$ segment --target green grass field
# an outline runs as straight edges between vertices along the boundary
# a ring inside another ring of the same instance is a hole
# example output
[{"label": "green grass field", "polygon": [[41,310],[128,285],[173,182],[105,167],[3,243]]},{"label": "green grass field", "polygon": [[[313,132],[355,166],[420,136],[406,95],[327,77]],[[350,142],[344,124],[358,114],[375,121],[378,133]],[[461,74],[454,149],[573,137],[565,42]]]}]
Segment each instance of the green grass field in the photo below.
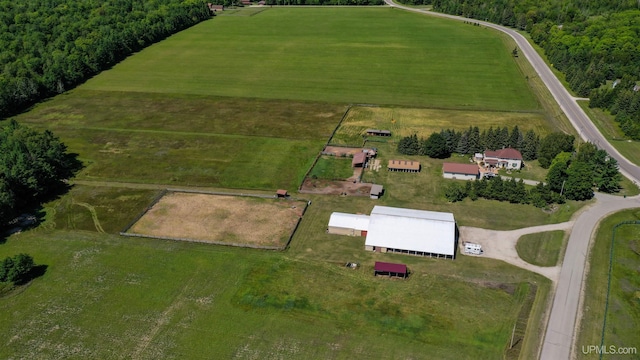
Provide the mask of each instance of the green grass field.
[{"label": "green grass field", "polygon": [[495,110],[529,110],[540,108],[506,46],[495,31],[386,8],[321,8],[312,10],[299,8],[268,9],[252,17],[217,17],[173,36],[139,53],[88,81],[82,88],[96,90],[175,93],[350,103],[389,104],[412,106]]},{"label": "green grass field", "polygon": [[517,242],[516,249],[520,258],[529,263],[539,266],[554,266],[558,265],[558,259],[561,258],[563,245],[563,241],[565,237],[565,231],[551,231],[547,232],[530,234],[522,236]]},{"label": "green grass field", "polygon": [[[0,350],[0,357],[183,358],[252,358],[297,357],[320,358],[420,358],[422,353],[444,359],[499,358],[503,353],[526,294],[527,283],[537,283],[540,289],[536,296],[543,304],[548,294],[548,281],[536,275],[499,262],[465,257],[452,261],[393,255],[381,259],[407,262],[413,275],[406,281],[372,277],[373,262],[381,256],[363,251],[363,239],[328,235],[323,232],[330,208],[361,208],[371,202],[335,197],[325,204],[315,196],[288,253],[283,253],[179,242],[119,237],[112,234],[125,226],[126,219],[134,217],[141,206],[155,195],[155,191],[79,186],[68,195],[45,206],[47,215],[39,228],[9,238],[0,248],[0,257],[26,252],[32,255],[37,263],[47,265],[45,274],[2,298],[3,310],[0,314],[0,334],[8,341]],[[97,231],[89,208],[74,203],[90,205],[97,221],[105,227],[106,233]],[[343,267],[345,261],[359,261],[361,266],[357,271]],[[113,211],[121,211],[116,221]]]},{"label": "green grass field", "polygon": [[[640,311],[637,304],[640,299],[640,284],[638,273],[640,266],[640,225],[623,225],[616,230],[616,240],[614,244],[613,261],[613,268],[609,298],[609,306],[604,337],[604,345],[608,351],[610,346],[616,347],[638,347],[638,329],[640,329]],[[600,346],[602,338],[603,325],[606,302],[610,252],[613,228],[617,224],[624,221],[640,221],[640,211],[636,209],[617,213],[604,219],[598,230],[593,247],[590,251],[589,272],[586,278],[586,285],[581,323],[576,343],[576,353],[579,359],[594,359],[594,354],[583,354],[582,347],[586,349],[590,345]],[[603,359],[636,358],[638,353],[634,355],[605,355]]]},{"label": "green grass field", "polygon": [[586,101],[578,102],[582,108],[592,120],[604,137],[626,158],[631,162],[640,166],[640,142],[626,139],[625,138],[624,134],[615,121],[614,117],[607,112],[597,109],[589,108]]},{"label": "green grass field", "polygon": [[[7,340],[0,348],[0,357],[15,358],[269,358],[413,358],[466,359],[503,358],[515,323],[529,324],[520,345],[521,358],[535,358],[544,329],[544,315],[552,283],[537,275],[491,259],[461,257],[453,261],[364,252],[362,238],[331,236],[324,232],[331,212],[369,213],[375,203],[367,198],[308,195],[312,202],[286,252],[270,252],[116,236],[158,193],[158,184],[243,189],[296,188],[352,102],[393,106],[377,108],[358,107],[352,115],[384,126],[390,111],[398,134],[448,127],[465,128],[471,125],[514,125],[548,131],[556,126],[538,103],[516,61],[511,56],[512,44],[491,30],[384,8],[278,8],[252,13],[237,12],[212,19],[147,48],[72,91],[39,104],[16,119],[33,127],[53,130],[87,165],[77,178],[83,183],[44,207],[44,220],[37,229],[11,236],[0,247],[0,257],[26,251],[47,268],[45,275],[1,298],[0,335]],[[448,204],[442,195],[441,160],[424,160],[420,175],[379,172],[368,179],[385,185],[386,195],[375,204],[453,212],[460,225],[505,229],[565,221],[584,203],[566,203],[551,215],[533,207],[482,200]],[[375,278],[370,273],[375,260],[405,262],[413,273],[406,282]],[[383,161],[395,155],[394,138],[379,144]],[[363,265],[356,271],[342,267],[349,260]],[[118,188],[86,186],[94,181],[97,186],[119,181]]]},{"label": "green grass field", "polygon": [[506,112],[484,111],[468,111],[416,108],[363,107],[358,105],[350,108],[340,127],[331,140],[331,144],[346,145],[356,145],[361,144],[366,130],[372,128],[392,131],[391,138],[382,138],[370,137],[369,139],[386,141],[391,139],[398,141],[403,137],[415,134],[426,139],[432,132],[439,132],[444,129],[453,129],[457,131],[468,130],[470,123],[482,130],[487,130],[491,127],[495,128],[507,126],[511,130],[516,124],[522,132],[533,130],[542,137],[550,132],[551,127],[541,112]]},{"label": "green grass field", "polygon": [[331,156],[321,156],[309,174],[309,177],[316,179],[339,180],[344,180],[352,176],[354,172],[351,163],[352,158],[346,157],[346,158]]},{"label": "green grass field", "polygon": [[33,110],[20,116],[21,121],[33,126],[48,128],[63,139],[71,151],[77,153],[87,166],[77,177],[82,180],[117,181],[255,189],[296,188],[318,152],[331,134],[346,108],[339,104],[211,97],[168,94],[118,92],[102,92],[77,90],[36,106]]}]

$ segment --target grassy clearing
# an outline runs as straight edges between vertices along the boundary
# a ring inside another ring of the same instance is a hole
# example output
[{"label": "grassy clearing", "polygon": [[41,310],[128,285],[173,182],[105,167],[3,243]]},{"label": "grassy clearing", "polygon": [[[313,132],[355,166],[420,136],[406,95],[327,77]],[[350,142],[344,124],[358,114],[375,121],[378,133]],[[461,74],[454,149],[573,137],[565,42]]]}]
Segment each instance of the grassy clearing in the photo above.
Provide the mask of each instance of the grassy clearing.
[{"label": "grassy clearing", "polygon": [[500,170],[499,173],[504,176],[520,178],[539,181],[545,182],[548,171],[547,169],[542,168],[537,160],[527,161],[522,169],[514,171]]},{"label": "grassy clearing", "polygon": [[582,108],[592,120],[604,137],[626,158],[631,162],[637,165],[640,165],[640,142],[626,139],[618,124],[610,114],[600,109],[589,108],[587,101],[578,102]]},{"label": "grassy clearing", "polygon": [[551,232],[546,232],[524,235],[518,241],[516,247],[518,254],[523,260],[534,265],[541,266],[557,266],[562,251],[565,235],[565,231],[549,231]]},{"label": "grassy clearing", "polygon": [[540,108],[510,54],[512,48],[507,48],[495,31],[471,26],[462,26],[456,22],[383,8],[277,8],[262,12],[258,16],[246,17],[222,16],[199,24],[146,49],[87,82],[82,88],[98,90],[175,93],[354,103],[393,104],[411,106],[499,110],[530,110]]},{"label": "grassy clearing", "polygon": [[550,132],[550,125],[541,113],[474,111],[465,111],[434,109],[373,107],[353,106],[350,110],[340,127],[332,139],[332,144],[346,145],[353,144],[360,144],[367,129],[371,128],[388,130],[392,130],[392,139],[398,140],[403,137],[414,134],[426,138],[432,133],[448,128],[460,131],[468,129],[470,125],[477,126],[482,130],[488,130],[492,125],[494,128],[507,126],[511,129],[514,125],[518,125],[519,129],[524,132],[530,129],[543,136]]},{"label": "grassy clearing", "polygon": [[[394,255],[386,257],[408,263],[413,275],[404,282],[371,276],[373,262],[382,255],[362,251],[363,241],[357,238],[331,237],[323,232],[327,221],[316,222],[318,211],[325,213],[330,206],[314,197],[310,219],[305,218],[294,240],[295,246],[285,253],[267,252],[171,241],[126,238],[98,232],[86,225],[88,231],[57,231],[58,224],[49,219],[79,219],[76,214],[85,211],[80,207],[65,207],[48,219],[46,226],[11,237],[0,248],[0,257],[19,252],[32,253],[37,263],[48,265],[46,273],[20,292],[5,297],[0,315],[0,335],[9,340],[0,350],[1,357],[56,357],[211,358],[267,358],[282,357],[335,358],[353,357],[388,359],[414,357],[419,354],[455,359],[501,358],[524,302],[520,288],[534,282],[548,286],[548,281],[536,275],[499,262],[464,257],[454,262]],[[104,196],[121,194],[122,188],[100,188],[99,190],[77,189],[76,198],[88,203]],[[344,269],[343,260],[353,260],[348,251],[357,247],[362,267],[358,270]],[[338,197],[335,201],[351,207],[354,202]],[[135,193],[129,192],[126,199],[135,202]],[[544,290],[537,297],[547,298]],[[114,222],[113,228],[125,226]],[[49,207],[59,208],[58,202]],[[149,192],[139,191],[141,197]]]},{"label": "grassy clearing", "polygon": [[272,101],[164,94],[84,91],[78,90],[38,105],[31,111],[20,116],[19,120],[34,126],[53,130],[68,146],[70,151],[78,153],[87,166],[77,177],[82,180],[117,181],[259,189],[296,188],[318,152],[339,121],[345,108],[340,105],[319,103]]},{"label": "grassy clearing", "polygon": [[324,156],[324,155],[319,158],[314,167],[308,176],[314,179],[339,180],[344,180],[352,177],[354,172],[351,163],[352,159],[348,157]]},{"label": "grassy clearing", "polygon": [[46,221],[39,227],[49,229],[55,228],[68,231],[96,231],[96,223],[106,232],[115,234],[123,230],[129,222],[137,216],[160,192],[159,190],[146,190],[123,188],[109,188],[78,186],[74,186],[72,190],[65,196],[49,205],[45,210],[47,214]]},{"label": "grassy clearing", "polygon": [[[604,344],[609,351],[609,346],[622,347],[637,346],[637,335],[640,328],[640,312],[638,306],[638,301],[640,297],[640,283],[637,272],[640,267],[640,225],[625,225],[618,228],[614,245],[613,272],[609,297],[609,310],[607,316],[607,323],[605,331]],[[586,285],[583,308],[582,319],[577,337],[575,353],[579,359],[593,358],[593,355],[584,355],[581,350],[583,346],[595,345],[599,346],[601,342],[606,298],[612,232],[615,225],[623,221],[640,220],[640,211],[636,209],[616,213],[603,220],[599,227],[590,255],[589,270],[586,280]],[[614,355],[605,355],[604,359],[618,358]]]}]

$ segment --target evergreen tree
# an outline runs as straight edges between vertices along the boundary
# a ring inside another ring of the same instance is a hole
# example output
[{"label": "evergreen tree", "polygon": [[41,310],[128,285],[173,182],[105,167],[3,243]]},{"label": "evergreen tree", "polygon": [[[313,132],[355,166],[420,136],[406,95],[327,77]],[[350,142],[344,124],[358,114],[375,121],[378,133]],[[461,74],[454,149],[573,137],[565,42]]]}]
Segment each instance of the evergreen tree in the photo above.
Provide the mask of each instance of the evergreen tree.
[{"label": "evergreen tree", "polygon": [[533,130],[529,130],[524,137],[520,150],[524,160],[529,161],[537,159],[538,148],[539,144],[539,137],[535,134]]},{"label": "evergreen tree", "polygon": [[616,192],[620,190],[620,181],[622,180],[622,176],[618,169],[618,164],[616,159],[609,157],[608,156],[604,163],[599,166],[595,169],[594,182],[599,191],[607,193],[612,193]]},{"label": "evergreen tree", "polygon": [[478,127],[477,126],[470,129],[468,141],[469,148],[468,149],[468,153],[472,154],[476,153],[483,152],[483,149],[480,142],[480,132]]},{"label": "evergreen tree", "polygon": [[493,127],[491,126],[487,132],[486,149],[491,150],[496,150],[498,149],[498,145],[496,133],[494,131]]},{"label": "evergreen tree", "polygon": [[446,197],[448,201],[453,202],[462,201],[467,195],[465,191],[465,188],[457,182],[450,182],[452,183],[448,184],[445,190],[445,197]]},{"label": "evergreen tree", "polygon": [[418,139],[416,134],[405,137],[400,140],[398,144],[397,150],[400,154],[409,155],[418,155],[421,149],[421,145]]},{"label": "evergreen tree", "polygon": [[508,129],[505,125],[503,128],[499,129],[498,136],[498,148],[500,149],[508,147],[509,143],[509,133]]},{"label": "evergreen tree", "polygon": [[469,152],[469,145],[468,132],[463,132],[461,135],[455,150],[456,153],[461,154],[468,154]]},{"label": "evergreen tree", "polygon": [[515,125],[509,137],[507,147],[515,148],[516,149],[520,149],[521,144],[522,140],[522,135],[517,125]]}]

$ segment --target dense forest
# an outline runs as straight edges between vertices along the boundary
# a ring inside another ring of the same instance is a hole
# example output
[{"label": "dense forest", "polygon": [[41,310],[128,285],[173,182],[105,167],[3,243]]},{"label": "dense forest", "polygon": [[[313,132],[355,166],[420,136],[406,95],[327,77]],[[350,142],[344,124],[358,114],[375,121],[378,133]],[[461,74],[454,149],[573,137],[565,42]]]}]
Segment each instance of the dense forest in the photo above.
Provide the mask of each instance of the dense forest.
[{"label": "dense forest", "polygon": [[590,106],[609,110],[616,118],[625,134],[632,138],[640,141],[640,2],[636,0],[620,0],[616,1],[602,0],[403,0],[403,2],[413,4],[432,4],[435,11],[478,19],[512,27],[529,32],[534,42],[542,47],[553,66],[564,73],[571,89],[579,95],[591,98]]},{"label": "dense forest", "polygon": [[85,0],[0,0],[0,117],[11,115],[43,98],[65,91],[104,69],[108,68],[132,53],[210,17],[205,1],[189,0],[117,0],[107,1]]}]

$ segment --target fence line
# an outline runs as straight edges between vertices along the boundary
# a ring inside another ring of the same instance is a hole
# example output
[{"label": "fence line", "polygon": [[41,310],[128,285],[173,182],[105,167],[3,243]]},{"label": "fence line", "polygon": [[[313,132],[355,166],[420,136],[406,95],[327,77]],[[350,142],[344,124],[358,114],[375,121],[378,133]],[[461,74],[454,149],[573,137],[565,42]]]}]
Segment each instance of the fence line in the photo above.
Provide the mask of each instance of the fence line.
[{"label": "fence line", "polygon": [[176,192],[226,196],[252,197],[270,199],[277,199],[277,195],[233,193],[215,191],[180,189],[167,188],[161,191],[142,212],[131,221],[127,225],[119,234],[121,236],[145,238],[202,243],[219,245],[240,247],[270,250],[283,250],[288,247],[311,201],[307,199],[289,197],[285,200],[292,201],[304,201],[305,204],[301,214],[298,218],[295,226],[291,232],[285,244],[281,246],[266,246],[242,243],[243,244],[215,241],[210,241],[186,238],[158,236],[134,233],[128,232],[131,227],[138,221],[169,192],[176,193]]},{"label": "fence line", "polygon": [[352,105],[348,105],[348,106],[340,121],[334,129],[332,133],[327,141],[324,145],[322,151],[320,151],[309,168],[304,175],[300,184],[298,188],[298,192],[301,192],[305,180],[309,175],[309,174],[315,166],[321,155],[323,150],[329,145],[332,139],[337,131],[338,130],[350,111]]}]

